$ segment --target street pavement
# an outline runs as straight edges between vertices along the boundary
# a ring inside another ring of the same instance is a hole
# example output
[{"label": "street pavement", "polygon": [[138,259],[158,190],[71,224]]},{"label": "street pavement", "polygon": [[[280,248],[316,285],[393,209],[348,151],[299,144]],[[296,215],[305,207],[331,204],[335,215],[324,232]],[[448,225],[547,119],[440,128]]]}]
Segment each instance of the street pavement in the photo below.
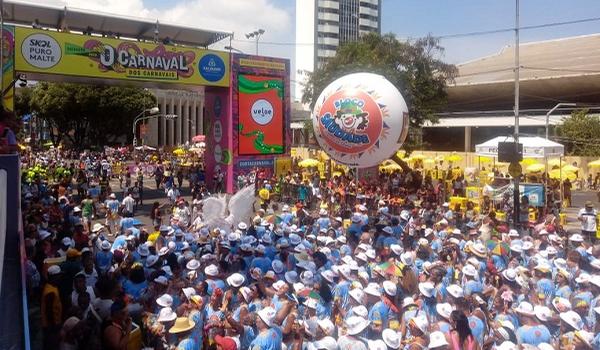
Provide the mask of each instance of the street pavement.
[{"label": "street pavement", "polygon": [[[144,177],[143,205],[137,208],[135,217],[142,221],[146,225],[147,229],[152,229],[152,221],[150,218],[150,212],[153,202],[158,201],[161,205],[169,202],[163,188],[157,189],[153,178]],[[592,201],[596,208],[600,210],[600,202],[595,191],[583,191],[579,190],[572,192],[572,196],[573,206],[564,210],[567,214],[567,221],[566,228],[569,234],[575,233],[580,231],[580,225],[576,217],[579,209],[583,207],[586,201]],[[191,202],[191,189],[188,182],[184,180],[183,186],[180,190],[183,198]],[[117,199],[122,200],[123,196],[123,190],[119,188],[119,181],[113,178],[111,185],[113,192],[117,194]],[[94,221],[104,224],[104,218],[100,218]]]}]

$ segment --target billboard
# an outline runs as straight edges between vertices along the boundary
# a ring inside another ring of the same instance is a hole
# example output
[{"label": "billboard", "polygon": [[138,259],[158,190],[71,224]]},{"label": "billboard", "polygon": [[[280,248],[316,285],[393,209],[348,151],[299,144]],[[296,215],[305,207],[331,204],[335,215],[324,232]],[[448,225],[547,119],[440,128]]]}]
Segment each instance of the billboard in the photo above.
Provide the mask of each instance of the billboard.
[{"label": "billboard", "polygon": [[238,133],[238,155],[258,155],[283,154],[285,150],[284,143],[284,102],[283,79],[279,77],[245,74],[238,74],[238,81],[239,97],[238,104],[239,112]]},{"label": "billboard", "polygon": [[3,41],[2,42],[3,46],[2,71],[2,79],[3,83],[2,86],[4,90],[3,105],[8,111],[14,111],[14,87],[7,88],[13,84],[14,74],[14,26],[4,26],[2,32]]},{"label": "billboard", "polygon": [[215,86],[225,87],[229,86],[229,53],[194,48],[124,40],[113,38],[82,35],[17,27],[15,31],[15,71],[24,72],[105,79],[114,79],[172,84]]}]

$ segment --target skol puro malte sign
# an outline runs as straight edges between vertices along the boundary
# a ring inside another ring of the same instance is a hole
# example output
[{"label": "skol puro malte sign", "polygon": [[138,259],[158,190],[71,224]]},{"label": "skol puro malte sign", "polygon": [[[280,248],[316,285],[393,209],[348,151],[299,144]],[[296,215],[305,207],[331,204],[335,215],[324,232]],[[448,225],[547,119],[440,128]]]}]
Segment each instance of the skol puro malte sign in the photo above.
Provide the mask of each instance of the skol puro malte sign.
[{"label": "skol puro malte sign", "polygon": [[106,79],[112,79],[193,85],[216,86],[229,87],[229,53],[185,47],[123,40],[119,39],[24,28],[15,28],[15,71],[25,72]]}]

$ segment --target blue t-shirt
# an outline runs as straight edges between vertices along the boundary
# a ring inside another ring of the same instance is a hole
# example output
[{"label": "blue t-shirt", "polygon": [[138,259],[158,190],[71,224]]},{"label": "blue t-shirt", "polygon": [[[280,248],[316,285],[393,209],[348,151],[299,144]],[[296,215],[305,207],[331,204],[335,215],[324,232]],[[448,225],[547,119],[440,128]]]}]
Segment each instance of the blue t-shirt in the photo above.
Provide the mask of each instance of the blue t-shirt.
[{"label": "blue t-shirt", "polygon": [[542,325],[533,326],[529,326],[525,325],[518,328],[516,333],[517,339],[519,344],[527,344],[537,346],[541,343],[552,343],[552,338],[550,332],[546,326]]},{"label": "blue t-shirt", "polygon": [[250,344],[249,350],[281,350],[281,346],[283,338],[281,329],[275,326],[256,335],[254,339]]}]

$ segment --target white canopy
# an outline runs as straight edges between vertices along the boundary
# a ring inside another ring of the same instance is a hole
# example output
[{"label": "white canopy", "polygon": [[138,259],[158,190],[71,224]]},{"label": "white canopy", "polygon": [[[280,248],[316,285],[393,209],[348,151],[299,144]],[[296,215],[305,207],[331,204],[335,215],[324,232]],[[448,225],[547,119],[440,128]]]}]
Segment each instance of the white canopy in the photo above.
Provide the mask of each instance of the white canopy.
[{"label": "white canopy", "polygon": [[[544,138],[538,137],[519,137],[519,143],[523,144],[523,158],[535,158],[558,157],[564,155],[564,146],[560,144]],[[514,142],[513,136],[500,136],[487,141],[481,144],[475,145],[476,154],[482,156],[489,156],[498,157],[498,142]]]},{"label": "white canopy", "polygon": [[150,146],[144,145],[140,146],[134,148],[137,150],[148,151],[154,151],[157,149],[155,148]]}]

